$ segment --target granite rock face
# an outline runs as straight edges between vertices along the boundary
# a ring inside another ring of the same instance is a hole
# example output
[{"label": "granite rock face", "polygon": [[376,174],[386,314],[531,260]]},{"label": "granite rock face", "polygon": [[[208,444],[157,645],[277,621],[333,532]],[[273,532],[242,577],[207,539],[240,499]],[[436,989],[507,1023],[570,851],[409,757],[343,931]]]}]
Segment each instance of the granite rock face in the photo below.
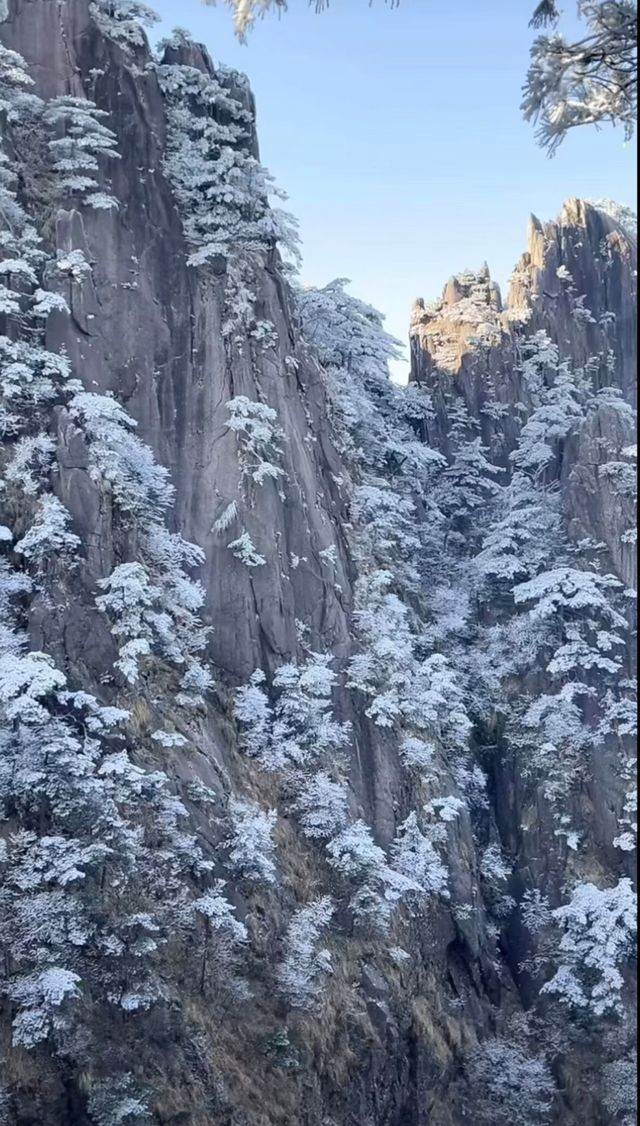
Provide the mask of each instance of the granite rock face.
[{"label": "granite rock face", "polygon": [[[2,45],[24,56],[38,96],[92,98],[115,134],[119,156],[106,170],[117,209],[49,208],[42,183],[20,147],[20,127],[6,127],[23,199],[55,259],[81,250],[92,269],[66,277],[52,269],[48,287],[64,296],[70,313],[52,312],[46,323],[46,348],[65,352],[86,391],[113,396],[137,423],[136,432],[170,474],[175,490],[170,527],[202,550],[205,560],[194,570],[205,591],[204,618],[212,628],[206,655],[215,682],[204,709],[180,727],[166,682],[144,678],[137,689],[113,687],[114,638],[95,603],[96,585],[138,552],[136,528],[122,526],[111,495],[92,473],[88,445],[65,404],[51,410],[56,446],[50,488],[64,503],[85,549],[81,568],[53,572],[26,612],[30,647],[50,654],[74,686],[134,712],[133,761],[165,770],[216,876],[226,875],[230,900],[249,931],[250,1000],[198,988],[201,953],[176,941],[162,965],[163,1002],[138,1025],[132,1012],[88,1019],[92,1038],[61,1052],[49,1041],[32,1053],[11,1046],[12,1004],[1,995],[2,1055],[7,1057],[6,1121],[13,1126],[108,1126],[152,1120],[165,1126],[352,1126],[455,1126],[475,1119],[466,1066],[479,1041],[502,1032],[532,1008],[536,975],[521,966],[535,951],[518,921],[504,925],[497,945],[488,896],[479,879],[479,842],[466,813],[447,829],[450,898],[407,918],[405,945],[393,961],[377,937],[359,933],[341,906],[331,947],[333,963],[320,1014],[292,1015],[274,989],[274,974],[293,909],[327,891],[327,869],[284,811],[276,837],[283,878],[275,891],[248,888],[219,865],[225,803],[235,794],[282,807],[275,781],[239,756],[230,697],[259,668],[270,681],[278,668],[314,652],[331,653],[341,673],[357,648],[353,627],[357,583],[364,569],[352,547],[350,493],[357,470],[341,444],[330,385],[303,334],[279,252],[274,245],[255,269],[254,321],[272,326],[267,339],[224,328],[227,264],[222,256],[205,272],[192,267],[180,207],[166,170],[167,105],[145,36],[123,41],[106,33],[88,0],[9,0],[0,31]],[[530,223],[528,250],[516,268],[506,305],[486,269],[452,279],[434,307],[416,303],[411,320],[412,384],[429,390],[434,411],[415,426],[422,442],[450,456],[452,391],[464,403],[495,463],[506,470],[532,403],[520,371],[523,342],[541,331],[599,387],[615,386],[629,405],[635,393],[636,250],[622,228],[598,209],[573,199],[555,224]],[[557,448],[547,481],[561,490],[568,531],[576,543],[588,537],[605,543],[612,567],[629,588],[635,581],[633,545],[623,537],[634,521],[634,498],[619,487],[621,454],[635,441],[633,417],[603,399],[576,434]],[[502,731],[476,730],[472,741],[479,763],[496,740],[502,749],[489,768],[489,801],[482,815],[486,841],[499,841],[514,861],[513,896],[537,886],[557,905],[572,859],[539,792],[532,797],[521,760],[505,746]],[[333,694],[337,718],[353,724],[348,763],[351,811],[370,825],[380,846],[391,844],[413,793],[392,732],[374,723],[342,676]],[[618,876],[632,869],[610,846],[624,798],[613,749],[577,794],[573,813],[587,841],[588,870]],[[227,404],[239,395],[273,408],[282,432],[280,474],[259,484],[245,474]],[[546,1121],[572,1126],[613,1123],[596,1090],[583,1088],[597,1048],[567,1049],[563,1039],[556,1068],[557,1089]],[[254,99],[242,78],[216,68],[200,45],[173,40],[161,60],[215,76],[254,119]],[[135,1079],[150,1112],[124,1100],[98,1112],[91,1093],[111,1074]],[[148,735],[168,714],[189,744],[172,748],[159,763]],[[227,546],[243,530],[267,564],[247,567]],[[239,512],[222,535],[214,526],[234,501]],[[191,799],[193,783],[210,788],[209,806]],[[258,157],[254,124],[246,148]],[[10,514],[19,532],[24,513]]]}]

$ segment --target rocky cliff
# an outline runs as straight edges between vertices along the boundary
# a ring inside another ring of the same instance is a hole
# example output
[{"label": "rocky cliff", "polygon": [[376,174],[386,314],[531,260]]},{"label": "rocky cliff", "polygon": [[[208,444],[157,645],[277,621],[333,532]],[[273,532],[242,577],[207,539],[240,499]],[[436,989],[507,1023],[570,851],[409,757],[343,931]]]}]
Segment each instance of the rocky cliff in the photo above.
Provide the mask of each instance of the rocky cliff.
[{"label": "rocky cliff", "polygon": [[406,390],[389,383],[387,363],[394,350],[378,315],[338,284],[301,293],[289,277],[295,242],[258,155],[253,98],[244,77],[217,65],[182,31],[151,52],[144,29],[153,16],[130,0],[10,0],[2,10],[0,67],[2,264],[0,268],[1,392],[0,627],[2,951],[0,1112],[8,1123],[291,1125],[632,1122],[632,785],[636,246],[631,234],[602,208],[570,200],[556,224],[530,223],[528,251],[516,268],[505,308],[487,269],[454,277],[433,307],[417,302],[411,319],[412,379]]}]

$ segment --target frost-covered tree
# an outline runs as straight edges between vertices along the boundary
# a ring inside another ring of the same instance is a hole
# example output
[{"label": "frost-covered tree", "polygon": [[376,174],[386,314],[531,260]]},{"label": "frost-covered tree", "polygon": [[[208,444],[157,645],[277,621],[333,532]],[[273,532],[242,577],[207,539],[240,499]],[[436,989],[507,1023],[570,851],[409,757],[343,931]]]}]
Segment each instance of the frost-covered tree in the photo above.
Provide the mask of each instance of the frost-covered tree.
[{"label": "frost-covered tree", "polygon": [[210,871],[194,838],[181,827],[187,810],[171,792],[165,775],[135,766],[123,744],[122,725],[129,716],[117,708],[103,708],[87,693],[71,693],[62,674],[45,654],[22,653],[12,644],[0,661],[0,741],[2,748],[0,795],[4,816],[18,821],[3,858],[1,942],[7,974],[3,989],[15,1004],[14,1042],[30,1048],[44,1041],[73,1050],[74,1036],[85,1018],[82,998],[90,993],[93,1005],[141,1014],[166,1000],[158,975],[157,960],[166,942],[189,930],[195,920],[191,879]]},{"label": "frost-covered tree", "polygon": [[[328,842],[327,851],[329,863],[352,888],[350,906],[355,922],[365,928],[384,933],[389,927],[394,910],[402,901],[423,891],[418,879],[388,864],[384,851],[375,842],[369,826],[361,819],[350,824]],[[398,854],[402,857],[402,844]]]},{"label": "frost-covered tree", "polygon": [[50,557],[59,558],[73,555],[81,545],[80,538],[70,530],[71,516],[56,496],[44,495],[39,502],[32,522],[27,532],[15,545],[15,550],[40,568]]},{"label": "frost-covered tree", "polygon": [[551,1071],[542,1052],[529,1049],[527,1045],[512,1036],[497,1036],[484,1040],[470,1056],[466,1066],[469,1090],[468,1100],[470,1113],[465,1116],[486,1126],[512,1126],[516,1122],[521,1126],[543,1126],[551,1121],[552,1106],[556,1088]]},{"label": "frost-covered tree", "polygon": [[431,410],[429,400],[424,392],[399,388],[390,381],[389,361],[399,356],[399,344],[384,330],[383,317],[377,310],[347,293],[345,279],[337,279],[321,289],[303,289],[298,292],[297,299],[305,338],[323,365],[335,405],[342,444],[361,468],[364,486],[384,487],[386,478],[394,483],[396,490],[408,495],[413,491],[427,491],[436,473],[444,464],[442,455],[418,440],[413,423]]},{"label": "frost-covered tree", "polygon": [[156,653],[180,671],[180,686],[176,700],[185,707],[199,704],[210,683],[210,674],[200,658],[208,637],[199,615],[204,599],[204,589],[188,573],[204,561],[202,550],[166,528],[165,515],[172,502],[174,493],[167,470],[157,464],[150,450],[134,435],[135,423],[113,398],[84,392],[74,396],[70,404],[70,416],[84,432],[88,445],[91,475],[98,484],[109,489],[125,524],[137,527],[138,559],[118,565],[99,585],[105,593],[98,596],[97,606],[111,617],[114,636],[124,639],[119,668],[129,683],[135,683],[141,660]]},{"label": "frost-covered tree", "polygon": [[211,986],[225,986],[241,996],[247,994],[244,985],[236,976],[236,966],[241,952],[249,936],[245,924],[236,918],[233,907],[223,892],[224,882],[218,881],[191,904],[200,927],[199,942],[200,967],[199,982],[200,991],[205,994]]},{"label": "frost-covered tree", "polygon": [[[204,266],[215,258],[223,258],[237,266],[248,266],[279,244],[292,255],[298,254],[291,217],[270,206],[270,196],[277,194],[272,179],[253,153],[253,121],[247,98],[242,95],[247,81],[237,74],[228,74],[221,70],[213,75],[190,66],[161,62],[156,71],[167,106],[168,130],[165,168],[181,209],[186,239],[191,249],[188,261],[193,266]],[[251,295],[239,272],[235,271],[236,291],[233,296],[243,319],[250,320]]]},{"label": "frost-covered tree", "polygon": [[448,899],[448,871],[435,847],[446,839],[446,833],[442,824],[438,819],[423,819],[420,825],[416,811],[412,811],[400,826],[392,850],[392,861],[394,866],[400,873],[416,883],[419,889],[414,895],[418,901],[425,896],[440,896]]},{"label": "frost-covered tree", "polygon": [[348,791],[344,782],[335,780],[323,769],[308,776],[303,776],[299,781],[299,789],[292,806],[304,833],[309,839],[329,840],[345,827],[348,819]]},{"label": "frost-covered tree", "polygon": [[637,927],[637,902],[630,880],[623,877],[614,887],[601,889],[590,883],[579,884],[574,889],[569,903],[554,910],[552,915],[564,932],[558,948],[558,967],[554,975],[543,987],[543,992],[556,996],[560,1002],[598,1019],[606,1015],[619,1015],[623,1010],[624,970],[633,954]]},{"label": "frost-covered tree", "polygon": [[[525,118],[538,123],[538,136],[542,145],[552,154],[571,129],[587,124],[600,125],[608,123],[623,126],[627,139],[633,134],[637,113],[637,8],[633,0],[579,0],[578,11],[584,25],[584,35],[572,42],[557,32],[537,36],[531,50],[531,61],[524,89],[522,108]],[[532,22],[536,27],[546,23],[557,25],[560,12],[554,0],[541,0],[535,11]]]},{"label": "frost-covered tree", "polygon": [[232,829],[231,835],[225,843],[228,850],[228,868],[242,878],[259,883],[273,884],[276,879],[276,866],[274,860],[274,843],[272,837],[277,818],[276,810],[265,811],[253,802],[232,798],[229,804],[229,813]]},{"label": "frost-covered tree", "polygon": [[[578,11],[585,25],[585,34],[572,43],[559,33],[537,36],[531,49],[531,61],[525,84],[522,108],[525,118],[539,123],[538,135],[541,144],[552,153],[572,128],[587,124],[599,125],[606,123],[623,126],[627,137],[633,134],[637,113],[636,41],[637,9],[633,0],[579,0]],[[243,42],[256,19],[271,10],[282,12],[288,8],[287,0],[224,0],[233,11],[236,36]],[[560,10],[555,0],[539,0],[529,25],[538,28],[546,24],[558,25]],[[328,6],[329,0],[307,0],[319,12]],[[386,0],[393,6],[399,5],[399,0]],[[218,0],[204,0],[214,5]]]},{"label": "frost-covered tree", "polygon": [[560,615],[566,621],[585,612],[595,619],[600,619],[614,627],[625,628],[625,620],[612,604],[607,592],[620,590],[622,583],[612,574],[602,575],[568,566],[561,566],[541,573],[534,578],[514,587],[514,600],[516,604],[525,604],[529,606],[529,614],[533,620],[544,620],[553,619]]},{"label": "frost-covered tree", "polygon": [[501,471],[486,458],[487,451],[478,437],[469,441],[462,441],[457,445],[450,464],[441,475],[435,490],[436,504],[447,520],[446,540],[454,547],[466,547],[470,536],[480,524],[482,512],[486,510],[490,501],[498,494],[499,488],[495,478]]},{"label": "frost-covered tree", "polygon": [[109,209],[117,206],[116,199],[100,189],[97,177],[100,167],[100,158],[118,158],[119,154],[115,148],[115,135],[102,121],[107,115],[90,100],[69,95],[61,95],[48,100],[43,115],[43,124],[55,136],[49,143],[56,192],[61,203],[68,203],[77,199],[96,209]]},{"label": "frost-covered tree", "polygon": [[88,1109],[91,1121],[96,1126],[119,1126],[123,1123],[127,1126],[140,1126],[153,1120],[148,1105],[149,1093],[141,1087],[130,1072],[97,1081],[91,1087],[88,1099]]},{"label": "frost-covered tree", "polygon": [[[239,39],[244,42],[248,33],[256,18],[265,14],[272,9],[279,12],[286,11],[288,5],[287,0],[225,0],[226,4],[233,10],[235,32]],[[327,7],[329,0],[308,0],[309,5],[315,6],[315,11],[320,12]],[[393,6],[399,3],[399,0],[385,0]],[[215,5],[218,0],[204,0],[211,5]]]},{"label": "frost-covered tree", "polygon": [[303,665],[287,664],[280,666],[274,675],[272,686],[275,699],[272,705],[265,687],[263,674],[254,675],[249,685],[239,689],[236,698],[236,714],[243,728],[242,740],[247,752],[269,770],[283,770],[316,765],[337,752],[348,742],[348,727],[334,720],[331,695],[337,674],[330,668],[331,656],[312,653]]},{"label": "frost-covered tree", "polygon": [[101,31],[126,49],[141,47],[146,44],[145,28],[151,28],[160,18],[154,10],[138,0],[95,0],[90,5],[90,13]]},{"label": "frost-covered tree", "polygon": [[[558,455],[561,445],[584,416],[583,393],[567,363],[559,364],[550,388],[544,389],[539,396],[540,400],[524,425],[517,448],[510,456],[515,466],[535,479],[541,478]],[[532,364],[532,356],[527,361]]]},{"label": "frost-covered tree", "polygon": [[[209,674],[199,658],[207,636],[199,615],[204,593],[188,572],[203,560],[199,550],[168,531],[166,516],[173,494],[168,476],[133,432],[135,424],[112,398],[84,392],[66,354],[46,348],[47,318],[68,313],[65,299],[47,289],[47,279],[72,284],[92,269],[79,250],[56,256],[40,241],[16,189],[16,143],[0,155],[0,185],[3,333],[0,337],[0,423],[3,439],[1,503],[3,557],[0,569],[0,816],[6,827],[0,861],[0,939],[3,973],[0,989],[10,1008],[14,1043],[27,1050],[44,1050],[52,1059],[61,1052],[71,1067],[84,1065],[89,1042],[96,1071],[108,1086],[100,1029],[124,1018],[123,1037],[144,1035],[145,1015],[168,1004],[169,991],[162,963],[170,944],[200,958],[209,936],[217,934],[216,956],[207,956],[207,976],[223,964],[219,952],[241,944],[246,932],[211,876],[211,864],[186,826],[187,811],[163,771],[138,765],[144,756],[131,731],[129,712],[72,685],[48,654],[29,650],[30,599],[37,589],[43,607],[50,605],[49,570],[56,573],[56,599],[70,594],[66,578],[84,565],[82,547],[59,498],[53,494],[60,415],[79,429],[87,449],[89,476],[137,556],[121,558],[104,583],[105,608],[134,665],[136,644],[177,670],[176,702],[195,703],[209,684]],[[102,157],[112,154],[112,138],[90,100],[54,99],[43,106],[31,95],[20,56],[0,51],[2,133],[16,129],[26,114],[53,162],[51,183],[70,203],[74,196],[99,207],[97,175]],[[143,1119],[137,1094],[122,1087],[103,1112]],[[80,574],[88,589],[96,576]]]},{"label": "frost-covered tree", "polygon": [[614,1116],[614,1120],[624,1126],[634,1126],[637,1120],[638,1102],[637,1077],[637,1052],[634,1048],[626,1058],[616,1059],[603,1065],[603,1102],[607,1110]]},{"label": "frost-covered tree", "polygon": [[277,480],[283,476],[283,469],[276,464],[282,452],[279,444],[285,435],[277,424],[277,412],[266,404],[248,399],[246,396],[238,396],[226,403],[230,415],[227,427],[238,435],[241,454],[240,463],[243,474],[249,477],[258,485],[263,485],[268,480]]},{"label": "frost-covered tree", "polygon": [[500,497],[500,506],[490,530],[483,540],[482,548],[474,560],[481,574],[511,589],[514,581],[532,577],[557,558],[560,543],[561,523],[558,493],[548,491],[543,494],[525,473],[517,471]]},{"label": "frost-covered tree", "polygon": [[594,200],[587,200],[591,205],[600,211],[608,215],[625,230],[627,234],[637,241],[637,213],[629,207],[607,198],[599,198]]},{"label": "frost-covered tree", "polygon": [[266,565],[267,560],[257,550],[248,532],[243,531],[239,537],[231,542],[227,545],[235,557],[248,568],[252,568]]},{"label": "frost-covered tree", "polygon": [[[342,774],[342,752],[349,740],[349,728],[334,719],[331,695],[336,678],[328,657],[312,653],[303,665],[285,664],[276,671],[269,693],[263,673],[254,674],[249,684],[237,691],[235,712],[240,723],[243,748],[269,771],[282,772],[290,797],[290,809],[297,815],[302,831],[309,839],[324,843],[327,862],[342,878],[353,916],[360,926],[384,931],[388,928],[393,911],[411,894],[420,895],[430,890],[408,874],[409,852],[419,842],[403,837],[397,844],[398,863],[389,863],[383,849],[376,844],[369,827],[362,819],[352,822],[349,816],[349,792]],[[421,842],[422,873],[426,882],[428,864],[432,864],[431,883],[434,887],[444,871],[430,845],[441,838],[437,831]]]},{"label": "frost-covered tree", "polygon": [[125,638],[119,649],[119,658],[116,665],[129,683],[134,684],[139,676],[139,663],[142,657],[147,657],[151,654],[153,644],[158,637],[163,641],[171,642],[171,623],[162,611],[162,591],[150,583],[146,570],[141,564],[133,562],[119,565],[106,579],[99,581],[98,585],[105,593],[96,598],[96,606],[114,619],[113,634],[119,638]]},{"label": "frost-covered tree", "polygon": [[329,896],[325,896],[297,909],[290,922],[284,941],[284,957],[278,968],[277,974],[279,987],[291,1006],[298,1009],[309,1009],[319,999],[322,989],[322,979],[333,972],[331,952],[320,944],[323,935],[329,926],[335,910],[335,904]]},{"label": "frost-covered tree", "polygon": [[372,699],[365,713],[379,726],[390,727],[402,723],[463,750],[470,734],[470,722],[465,712],[463,692],[454,672],[444,655],[434,653],[422,659],[420,652],[419,637],[412,633],[407,606],[390,590],[391,576],[378,570],[359,582],[357,590],[356,633],[363,650],[350,660],[348,684]]},{"label": "frost-covered tree", "polygon": [[[604,391],[591,392],[586,371],[572,370],[545,333],[538,331],[523,345],[520,369],[531,408],[511,457],[514,470],[498,494],[482,547],[472,563],[481,579],[478,596],[498,621],[482,632],[480,647],[466,656],[476,707],[486,714],[504,715],[509,746],[520,757],[522,776],[534,780],[553,807],[560,835],[576,848],[579,838],[568,821],[567,804],[578,782],[588,776],[593,756],[602,750],[605,713],[620,696],[620,675],[623,664],[627,623],[620,582],[613,575],[601,573],[598,555],[570,545],[563,527],[562,496],[556,481],[564,441],[586,423]],[[542,666],[548,675],[547,687],[526,701],[516,686]],[[513,686],[505,695],[504,684]]]}]

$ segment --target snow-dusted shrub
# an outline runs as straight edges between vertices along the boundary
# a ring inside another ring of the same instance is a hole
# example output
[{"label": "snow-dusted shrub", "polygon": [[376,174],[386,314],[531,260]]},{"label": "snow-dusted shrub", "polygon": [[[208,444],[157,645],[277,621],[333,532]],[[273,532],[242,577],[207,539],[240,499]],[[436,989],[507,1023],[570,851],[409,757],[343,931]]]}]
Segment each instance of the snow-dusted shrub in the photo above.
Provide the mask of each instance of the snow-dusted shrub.
[{"label": "snow-dusted shrub", "polygon": [[606,1108],[614,1117],[614,1121],[622,1126],[635,1126],[637,1119],[638,1102],[637,1079],[637,1052],[633,1051],[628,1058],[614,1060],[603,1065],[603,1102]]},{"label": "snow-dusted shrub", "polygon": [[160,745],[166,748],[179,748],[188,745],[188,740],[183,736],[176,732],[170,732],[162,730],[157,730],[151,733],[151,738]]},{"label": "snow-dusted shrub", "polygon": [[61,967],[52,966],[40,972],[18,978],[7,990],[9,997],[20,1007],[12,1026],[14,1045],[25,1048],[31,1048],[57,1034],[65,1032],[70,1026],[71,1021],[69,1012],[72,1002],[77,1001],[80,996],[79,984],[81,979],[76,973]]},{"label": "snow-dusted shrub", "polygon": [[92,266],[81,249],[77,248],[66,251],[57,250],[55,265],[56,271],[71,282],[80,283],[92,273]]},{"label": "snow-dusted shrub", "polygon": [[573,320],[579,325],[596,324],[596,319],[591,311],[585,305],[586,295],[580,295],[574,298],[571,314]]},{"label": "snow-dusted shrub", "polygon": [[88,1100],[88,1109],[91,1121],[96,1126],[139,1126],[153,1119],[148,1108],[146,1092],[142,1091],[132,1074],[127,1073],[103,1080],[93,1085]]},{"label": "snow-dusted shrub", "polygon": [[438,797],[430,800],[425,807],[426,813],[435,815],[440,821],[448,823],[454,822],[466,808],[464,800],[454,795],[447,795],[442,797]]}]

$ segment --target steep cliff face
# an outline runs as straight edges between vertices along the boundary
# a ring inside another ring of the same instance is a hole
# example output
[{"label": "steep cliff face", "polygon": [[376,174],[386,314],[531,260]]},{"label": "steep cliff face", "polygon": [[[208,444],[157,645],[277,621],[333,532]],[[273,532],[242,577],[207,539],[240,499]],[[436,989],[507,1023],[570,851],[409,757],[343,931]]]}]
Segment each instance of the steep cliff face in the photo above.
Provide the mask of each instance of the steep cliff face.
[{"label": "steep cliff face", "polygon": [[631,808],[629,601],[633,578],[631,465],[636,246],[604,212],[572,200],[556,225],[533,224],[505,310],[486,270],[452,280],[437,307],[413,309],[411,386],[390,385],[386,363],[393,350],[377,314],[334,286],[298,294],[286,278],[287,221],[268,203],[269,181],[259,162],[253,99],[244,77],[214,66],[204,49],[179,32],[154,57],[144,36],[145,8],[127,0],[9,0],[1,27],[2,202],[2,424],[0,701],[2,705],[2,1045],[5,1121],[14,1124],[204,1123],[411,1126],[481,1122],[628,1122]]},{"label": "steep cliff face", "polygon": [[[55,246],[62,252],[81,249],[94,269],[63,287],[72,313],[47,328],[47,344],[55,350],[63,346],[88,389],[115,393],[138,423],[138,433],[170,471],[176,489],[175,520],[183,535],[202,546],[207,557],[201,576],[211,605],[216,607],[216,629],[211,641],[213,661],[228,672],[246,678],[258,664],[284,660],[296,651],[295,615],[306,622],[316,640],[320,631],[339,647],[346,639],[345,613],[331,584],[323,579],[320,551],[334,544],[340,500],[334,479],[338,467],[326,434],[326,415],[317,370],[293,332],[291,307],[274,249],[258,275],[253,321],[272,324],[269,340],[223,336],[224,279],[213,274],[204,280],[187,263],[189,249],[175,198],[163,169],[167,130],[166,104],[145,47],[105,36],[92,18],[87,4],[18,4],[3,26],[6,45],[23,55],[41,96],[72,95],[94,98],[117,137],[119,158],[107,168],[118,210],[65,211],[56,217]],[[250,571],[232,558],[211,528],[222,510],[239,495],[235,434],[227,429],[227,402],[239,395],[271,404],[288,439],[283,452],[286,498],[282,504],[275,485],[267,483],[247,527],[259,551],[262,542],[276,541],[281,567]],[[164,53],[169,65],[184,65],[212,75],[212,64],[201,48],[189,43]],[[291,553],[310,561],[296,572],[290,568]],[[253,116],[252,96],[244,85],[239,95]],[[253,127],[247,143],[257,152]],[[347,598],[349,583],[340,575]]]}]

